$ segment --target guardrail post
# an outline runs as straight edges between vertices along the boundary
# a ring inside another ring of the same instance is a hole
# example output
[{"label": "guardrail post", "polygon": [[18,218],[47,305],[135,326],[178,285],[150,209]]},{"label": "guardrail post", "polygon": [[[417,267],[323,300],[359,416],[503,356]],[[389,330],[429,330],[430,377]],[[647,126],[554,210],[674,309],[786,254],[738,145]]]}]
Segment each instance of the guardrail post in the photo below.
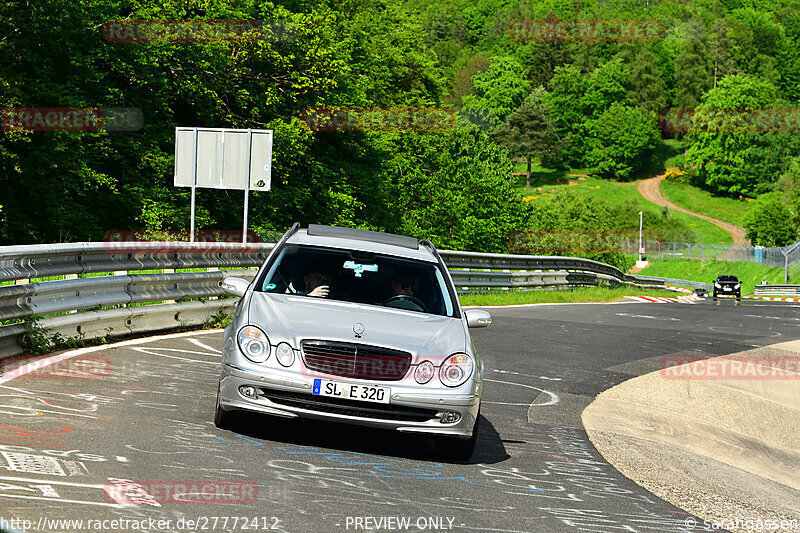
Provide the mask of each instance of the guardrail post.
[{"label": "guardrail post", "polygon": [[784,258],[784,265],[785,275],[784,284],[788,284],[789,279],[788,272],[788,253],[784,252],[783,248],[782,250],[781,248],[781,253],[783,254]]},{"label": "guardrail post", "polygon": [[699,245],[701,248],[701,260],[704,260],[704,246],[703,244],[699,244]]}]

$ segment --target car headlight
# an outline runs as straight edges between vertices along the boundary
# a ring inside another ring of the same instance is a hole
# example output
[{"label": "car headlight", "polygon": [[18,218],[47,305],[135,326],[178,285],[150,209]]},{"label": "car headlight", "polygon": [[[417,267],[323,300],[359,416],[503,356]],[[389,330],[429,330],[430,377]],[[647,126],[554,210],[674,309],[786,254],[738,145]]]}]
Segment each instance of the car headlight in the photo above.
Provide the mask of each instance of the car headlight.
[{"label": "car headlight", "polygon": [[456,353],[445,359],[440,368],[439,373],[440,380],[445,386],[454,387],[461,385],[471,376],[474,365],[472,358],[467,353]]},{"label": "car headlight", "polygon": [[719,283],[715,282],[714,285],[717,288],[721,288],[721,285]]},{"label": "car headlight", "polygon": [[739,283],[737,283],[734,287],[734,289],[739,289],[741,284]]},{"label": "car headlight", "polygon": [[431,380],[435,373],[435,368],[433,364],[429,361],[424,361],[418,364],[414,374],[414,378],[418,384],[423,384],[427,383]]},{"label": "car headlight", "polygon": [[261,329],[255,326],[249,325],[242,328],[237,335],[238,344],[240,349],[247,359],[256,363],[261,363],[267,360],[270,354],[270,346],[268,337]]},{"label": "car headlight", "polygon": [[288,343],[282,342],[277,346],[276,351],[276,359],[282,366],[287,367],[291,366],[294,362],[295,355],[294,351]]}]

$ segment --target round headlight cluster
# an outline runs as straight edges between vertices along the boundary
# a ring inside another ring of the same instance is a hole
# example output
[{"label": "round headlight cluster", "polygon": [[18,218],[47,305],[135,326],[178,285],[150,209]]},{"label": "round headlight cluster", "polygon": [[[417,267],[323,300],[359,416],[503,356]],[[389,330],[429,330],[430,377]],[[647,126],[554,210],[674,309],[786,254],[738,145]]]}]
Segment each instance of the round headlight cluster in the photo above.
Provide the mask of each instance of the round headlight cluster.
[{"label": "round headlight cluster", "polygon": [[251,361],[257,363],[262,363],[268,359],[270,354],[270,346],[268,337],[262,330],[255,326],[250,325],[242,328],[237,335],[238,345],[245,357]]},{"label": "round headlight cluster", "polygon": [[422,384],[428,383],[433,377],[435,373],[435,368],[433,364],[429,361],[424,361],[418,364],[414,374],[414,378],[417,383]]},{"label": "round headlight cluster", "polygon": [[293,364],[295,356],[294,351],[289,344],[285,342],[281,342],[276,349],[276,359],[282,366],[287,367],[291,366]]},{"label": "round headlight cluster", "polygon": [[467,381],[472,374],[474,365],[472,358],[468,354],[462,353],[458,353],[452,355],[445,359],[440,368],[439,373],[440,381],[446,386],[451,387],[455,387],[460,385]]}]

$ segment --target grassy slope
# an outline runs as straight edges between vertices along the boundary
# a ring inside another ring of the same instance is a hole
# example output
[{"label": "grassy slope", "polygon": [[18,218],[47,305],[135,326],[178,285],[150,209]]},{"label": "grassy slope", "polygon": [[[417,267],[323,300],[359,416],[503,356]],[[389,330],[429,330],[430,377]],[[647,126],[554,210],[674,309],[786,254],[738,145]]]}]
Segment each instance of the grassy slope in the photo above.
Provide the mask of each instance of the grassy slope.
[{"label": "grassy slope", "polygon": [[[583,174],[586,170],[562,171],[556,171],[536,167],[532,176],[531,190],[524,187],[525,176],[517,176],[517,183],[522,189],[524,197],[534,197],[529,201],[546,201],[549,195],[558,191],[568,189],[580,195],[593,197],[595,200],[613,205],[625,203],[631,201],[638,202],[641,209],[658,213],[662,208],[641,197],[636,188],[637,182],[617,182],[600,178],[588,177],[582,180],[567,176],[568,173]],[[710,223],[683,213],[672,211],[670,216],[683,221],[685,225],[694,230],[699,243],[732,244],[732,238],[726,231]],[[558,179],[574,181],[579,185],[561,185],[554,183]]]},{"label": "grassy slope", "polygon": [[[712,283],[716,276],[722,274],[729,274],[736,275],[743,282],[742,289],[743,294],[752,292],[755,285],[764,280],[771,284],[784,284],[784,269],[777,267],[767,267],[753,263],[727,262],[710,260],[700,261],[677,261],[665,261],[653,263],[638,273],[642,275],[673,278]],[[790,283],[800,272],[800,265],[790,266]]]},{"label": "grassy slope", "polygon": [[644,295],[675,297],[681,295],[675,292],[658,290],[649,290],[626,287],[622,288],[596,287],[586,287],[570,290],[542,290],[520,291],[499,291],[488,293],[472,293],[458,295],[462,305],[475,306],[508,305],[536,303],[568,303],[591,302],[609,302],[618,300],[630,295]]},{"label": "grassy slope", "polygon": [[[638,181],[620,182],[590,177],[582,181],[568,174],[591,174],[592,169],[578,169],[566,171],[547,169],[535,164],[532,169],[531,189],[525,189],[525,176],[516,176],[516,183],[522,190],[524,197],[537,196],[532,201],[546,200],[546,194],[562,189],[570,189],[582,195],[591,196],[600,201],[614,205],[632,200],[638,201],[642,210],[659,212],[661,208],[643,199],[636,189]],[[658,146],[648,167],[636,173],[633,177],[638,180],[662,173],[668,167],[677,165],[682,156],[684,145],[678,141],[667,139]],[[732,244],[732,238],[727,232],[710,223],[683,213],[672,211],[671,215],[682,222],[696,233],[699,243],[718,244]],[[686,208],[724,220],[728,219],[704,211],[698,207],[703,207],[705,200],[697,201],[698,209]],[[515,165],[514,172],[526,172],[526,163],[520,162]],[[556,180],[576,181],[580,184],[573,186],[556,184]],[[685,205],[670,198],[676,205]],[[704,192],[699,189],[692,188],[693,191]],[[719,205],[728,206],[724,202]]]},{"label": "grassy slope", "polygon": [[707,215],[723,221],[742,226],[744,217],[750,204],[744,200],[716,196],[707,191],[687,184],[670,181],[662,181],[661,186],[662,195],[675,204],[695,212]]}]

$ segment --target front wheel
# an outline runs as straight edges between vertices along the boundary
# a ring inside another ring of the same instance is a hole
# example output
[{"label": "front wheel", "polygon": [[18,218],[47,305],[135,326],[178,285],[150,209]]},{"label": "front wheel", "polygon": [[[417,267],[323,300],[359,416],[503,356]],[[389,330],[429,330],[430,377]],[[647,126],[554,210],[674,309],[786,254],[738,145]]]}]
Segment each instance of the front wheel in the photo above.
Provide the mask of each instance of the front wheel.
[{"label": "front wheel", "polygon": [[235,411],[226,411],[221,408],[219,398],[219,385],[218,387],[214,423],[217,428],[231,430],[235,425],[238,413]]},{"label": "front wheel", "polygon": [[472,436],[467,440],[459,440],[454,438],[442,437],[437,438],[436,443],[436,447],[437,455],[445,459],[449,459],[462,462],[468,461],[472,456],[476,447],[479,427],[480,415],[479,410],[473,429]]}]

